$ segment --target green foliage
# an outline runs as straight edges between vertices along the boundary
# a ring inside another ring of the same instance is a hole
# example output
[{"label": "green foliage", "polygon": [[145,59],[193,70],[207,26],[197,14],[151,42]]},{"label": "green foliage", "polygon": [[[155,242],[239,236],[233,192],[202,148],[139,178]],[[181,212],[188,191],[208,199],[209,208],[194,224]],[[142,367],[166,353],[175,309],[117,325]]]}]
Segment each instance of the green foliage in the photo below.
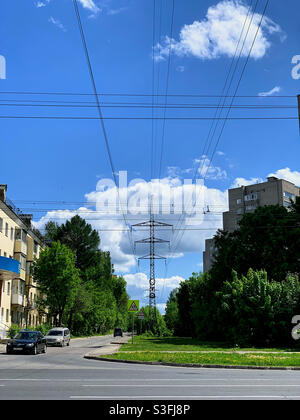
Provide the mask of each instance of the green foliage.
[{"label": "green foliage", "polygon": [[92,226],[79,216],[77,215],[60,226],[52,226],[51,234],[53,241],[59,241],[67,246],[73,251],[76,257],[76,267],[83,271],[95,263],[95,259],[97,255],[100,242],[99,233],[95,230],[93,230]]},{"label": "green foliage", "polygon": [[40,291],[44,297],[45,303],[51,314],[58,316],[58,323],[61,325],[65,311],[73,305],[80,283],[79,272],[75,267],[75,256],[69,248],[59,242],[54,242],[50,248],[48,247],[41,251],[39,259],[33,262],[33,274],[38,284]]},{"label": "green foliage", "polygon": [[300,306],[300,283],[297,277],[289,275],[283,282],[268,281],[267,273],[263,271],[254,271],[250,269],[247,276],[242,276],[238,278],[237,273],[233,271],[233,279],[230,283],[228,280],[218,294],[221,309],[219,315],[223,322],[225,338],[229,341],[241,345],[250,344],[255,345],[284,344],[292,342],[291,333],[291,320],[294,315],[299,312]]},{"label": "green foliage", "polygon": [[[196,337],[201,340],[210,340],[226,342],[234,346],[263,346],[278,345],[294,347],[299,344],[291,338],[291,320],[293,316],[300,313],[300,282],[298,276],[289,274],[282,282],[269,280],[265,271],[256,271],[249,269],[247,275],[239,276],[234,270],[230,278],[224,283],[219,290],[215,290],[215,283],[209,274],[195,274],[188,280],[182,282],[176,294],[176,300],[170,298],[165,313],[176,304],[178,309],[178,322],[175,326],[174,332],[180,332],[182,336],[189,336]],[[187,309],[182,313],[183,308]]]},{"label": "green foliage", "polygon": [[[99,249],[100,239],[97,231],[92,229],[91,225],[78,216],[76,216],[60,226],[54,222],[48,222],[45,229],[44,239],[51,249],[55,248],[58,241],[73,253],[73,268],[77,270],[79,277],[76,287],[72,288],[72,299],[69,299],[64,308],[62,319],[63,324],[68,326],[74,336],[79,336],[99,334],[104,334],[116,327],[127,328],[128,323],[126,282],[123,278],[113,275],[112,265],[109,252],[104,252]],[[57,310],[52,303],[48,308],[51,316],[57,316]],[[44,266],[46,277],[48,268]],[[39,305],[42,312],[43,301]],[[47,305],[50,300],[47,296]],[[57,297],[53,300],[58,301]]]},{"label": "green foliage", "polygon": [[255,270],[265,270],[272,279],[278,281],[283,281],[289,273],[300,273],[300,262],[299,258],[300,250],[300,198],[298,197],[290,211],[281,206],[262,206],[257,208],[255,212],[245,214],[239,223],[239,229],[231,233],[219,231],[215,237],[215,241],[217,250],[214,263],[211,270],[211,275],[214,280],[216,288],[220,287],[226,280],[230,279],[231,271],[235,270],[237,273],[246,275],[250,267]]},{"label": "green foliage", "polygon": [[11,324],[10,328],[9,329],[8,334],[9,338],[13,338],[22,328],[16,324]]},{"label": "green foliage", "polygon": [[[144,312],[145,318],[139,321],[136,315],[134,315],[134,329],[140,334],[150,334],[150,336],[171,336],[171,331],[167,327],[165,323],[164,317],[162,316],[157,308],[155,312],[153,312],[153,307],[151,310],[151,314],[149,306],[145,306],[140,309]],[[129,314],[128,321],[128,331],[132,331],[132,314]]]}]

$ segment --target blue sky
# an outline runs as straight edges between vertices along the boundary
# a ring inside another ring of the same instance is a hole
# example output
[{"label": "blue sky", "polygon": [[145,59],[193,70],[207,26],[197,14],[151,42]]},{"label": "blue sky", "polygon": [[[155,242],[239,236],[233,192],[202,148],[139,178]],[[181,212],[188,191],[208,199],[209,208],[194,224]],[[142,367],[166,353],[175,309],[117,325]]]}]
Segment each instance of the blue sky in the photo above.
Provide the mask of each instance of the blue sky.
[{"label": "blue sky", "polygon": [[[101,178],[113,178],[98,120],[1,119],[1,151],[0,182],[8,184],[8,195],[19,207],[32,210],[40,228],[51,216],[61,221],[75,213],[87,200],[98,199],[96,186]],[[0,54],[6,59],[6,79],[0,80],[1,92],[50,92],[93,93],[71,0],[15,0],[1,3]],[[250,1],[191,0],[187,2],[175,0],[173,39],[169,42],[172,4],[170,0],[156,0],[156,7],[155,91],[165,95],[169,52],[171,44],[171,54],[168,90],[170,94],[219,95],[222,91],[245,10],[249,7]],[[152,36],[153,0],[79,0],[79,6],[98,91],[104,93],[152,94]],[[272,172],[300,184],[298,124],[296,120],[232,120],[227,122],[205,181],[206,203],[219,209],[226,206],[226,190],[233,185],[263,179]],[[297,106],[294,98],[273,98],[277,96],[296,96],[300,91],[300,79],[292,78],[292,58],[300,54],[299,39],[299,18],[300,4],[295,0],[285,0],[284,7],[278,2],[270,2],[263,25],[239,88],[238,95],[253,96],[269,92],[265,98],[237,98],[234,104]],[[213,148],[203,157],[203,146],[212,122],[207,120],[166,120],[161,177],[170,183],[191,177],[199,162],[205,166],[212,153]],[[127,171],[129,180],[138,177],[150,182],[152,121],[148,120],[105,120],[115,169]],[[164,303],[172,287],[195,271],[201,270],[204,239],[213,235],[221,220],[217,211],[213,220],[201,219],[201,227],[213,230],[187,233],[178,247],[177,258],[170,258],[167,272],[162,263],[158,269],[160,305]],[[1,93],[1,116],[97,116],[96,108],[30,107],[7,106],[11,102],[42,101],[93,101],[93,96],[22,95]],[[147,264],[136,267],[125,234],[100,234],[104,249],[110,249],[118,272],[126,276],[132,298],[143,297],[143,288],[147,288]],[[231,117],[297,116],[296,108],[284,109],[231,110]],[[104,108],[102,113],[107,117],[151,117],[151,108]],[[167,109],[166,117],[212,117],[214,109]],[[171,97],[169,104],[217,105],[218,98]],[[155,125],[154,177],[158,177],[163,123],[159,120]],[[133,97],[103,96],[103,102],[151,103],[151,96]],[[265,1],[260,0],[245,49],[249,50]],[[99,213],[89,216],[95,228],[123,226],[114,220],[97,220]],[[164,116],[163,106],[154,115]],[[166,97],[160,96],[159,103],[164,105]],[[245,63],[244,52],[239,69]],[[161,34],[158,38],[161,11]]]}]

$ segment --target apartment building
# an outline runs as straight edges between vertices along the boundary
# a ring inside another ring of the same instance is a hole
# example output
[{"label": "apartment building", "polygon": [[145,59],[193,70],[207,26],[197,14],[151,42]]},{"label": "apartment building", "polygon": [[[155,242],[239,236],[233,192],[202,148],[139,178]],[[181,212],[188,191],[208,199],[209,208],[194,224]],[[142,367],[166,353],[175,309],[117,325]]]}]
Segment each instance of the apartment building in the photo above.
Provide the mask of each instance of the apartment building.
[{"label": "apartment building", "polygon": [[[223,231],[232,232],[239,227],[238,223],[241,219],[243,214],[255,211],[258,206],[277,205],[284,206],[288,208],[291,204],[291,200],[294,201],[296,196],[300,196],[300,188],[296,186],[292,183],[283,179],[279,179],[273,176],[272,177],[268,177],[266,182],[240,187],[228,190],[229,206],[229,211],[223,213]],[[205,250],[203,253],[203,262],[204,272],[209,271],[212,265],[215,251],[214,238],[205,240]]]},{"label": "apartment building", "polygon": [[37,285],[31,274],[31,266],[35,257],[39,258],[39,253],[43,243],[33,231],[31,225],[32,215],[21,213],[6,196],[7,189],[7,185],[0,184],[0,338],[6,338],[8,330],[12,324],[17,324],[22,327],[28,326],[35,326],[41,323],[45,322],[45,316],[40,314],[37,309],[37,300],[39,296]]}]

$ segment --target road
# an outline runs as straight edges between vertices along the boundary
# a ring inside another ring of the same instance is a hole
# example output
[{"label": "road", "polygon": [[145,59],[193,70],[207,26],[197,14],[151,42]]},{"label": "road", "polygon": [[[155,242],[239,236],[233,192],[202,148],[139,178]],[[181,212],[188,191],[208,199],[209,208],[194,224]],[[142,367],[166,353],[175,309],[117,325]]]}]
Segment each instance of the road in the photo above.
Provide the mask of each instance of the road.
[{"label": "road", "polygon": [[24,400],[33,399],[62,400],[195,400],[258,399],[300,399],[300,371],[288,371],[209,369],[140,365],[116,363],[84,359],[83,355],[95,349],[108,343],[112,340],[111,336],[71,340],[71,347],[59,348],[48,348],[47,353],[34,356],[21,354],[13,355],[0,354],[0,400],[7,400],[13,399]]}]

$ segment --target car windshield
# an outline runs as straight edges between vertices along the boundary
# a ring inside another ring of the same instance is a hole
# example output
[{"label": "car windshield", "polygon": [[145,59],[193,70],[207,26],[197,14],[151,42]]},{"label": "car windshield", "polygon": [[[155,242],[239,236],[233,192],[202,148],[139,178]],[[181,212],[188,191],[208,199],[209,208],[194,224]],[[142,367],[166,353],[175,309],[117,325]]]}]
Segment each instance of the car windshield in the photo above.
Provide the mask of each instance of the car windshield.
[{"label": "car windshield", "polygon": [[20,332],[13,338],[21,340],[35,340],[37,335],[36,333],[32,332]]},{"label": "car windshield", "polygon": [[54,331],[49,331],[47,335],[50,336],[60,336],[64,333],[62,331],[58,330],[52,330]]}]

